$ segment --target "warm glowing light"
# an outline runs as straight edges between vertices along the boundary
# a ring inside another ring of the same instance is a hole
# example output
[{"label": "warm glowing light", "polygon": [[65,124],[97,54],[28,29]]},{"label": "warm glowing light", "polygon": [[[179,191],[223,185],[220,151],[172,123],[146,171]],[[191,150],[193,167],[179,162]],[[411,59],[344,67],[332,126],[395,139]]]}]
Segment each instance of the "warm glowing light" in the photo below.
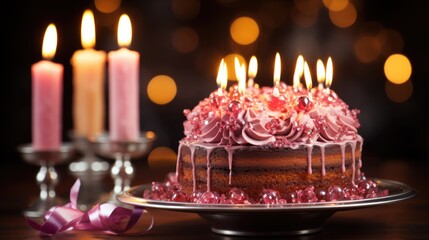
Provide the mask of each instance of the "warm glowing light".
[{"label": "warm glowing light", "polygon": [[398,85],[399,84],[394,84],[388,81],[386,81],[385,87],[385,91],[388,98],[392,101],[397,103],[401,103],[406,101],[412,96],[413,92],[413,86],[412,81],[406,81],[405,83]]},{"label": "warm glowing light", "polygon": [[395,84],[401,84],[405,82],[410,78],[412,71],[412,66],[408,58],[405,56],[401,54],[394,54],[390,56],[389,56],[385,62],[384,67],[384,72],[386,76],[387,79],[391,82]]},{"label": "warm glowing light", "polygon": [[304,63],[304,76],[307,88],[307,89],[311,89],[312,87],[312,79],[308,63],[305,60]]},{"label": "warm glowing light", "polygon": [[57,30],[54,24],[50,23],[52,24],[49,24],[45,32],[42,48],[42,54],[43,58],[49,60],[53,58],[55,56],[57,44]]},{"label": "warm glowing light", "polygon": [[366,35],[358,38],[354,46],[355,54],[358,59],[362,62],[365,63],[369,63],[374,61],[379,57],[381,50],[380,42],[378,41],[376,37]]},{"label": "warm glowing light", "polygon": [[118,41],[118,45],[121,47],[127,47],[131,44],[132,36],[132,31],[131,22],[129,16],[125,14],[124,14],[122,15],[121,15],[118,26],[118,35],[117,33]]},{"label": "warm glowing light", "polygon": [[228,55],[224,57],[226,65],[227,65],[228,73],[228,80],[239,80],[236,78],[235,59],[237,57],[241,65],[242,64],[246,65],[246,61],[244,57],[238,54],[232,53],[233,54],[228,54]]},{"label": "warm glowing light", "polygon": [[323,0],[323,3],[327,9],[328,8],[331,12],[332,11],[336,12],[341,11],[345,9],[349,3],[349,0]]},{"label": "warm glowing light", "polygon": [[249,63],[248,76],[250,79],[254,79],[256,77],[258,69],[258,65],[257,58],[254,56],[252,56]]},{"label": "warm glowing light", "polygon": [[275,56],[275,63],[274,70],[274,74],[273,78],[274,86],[278,86],[280,81],[281,69],[281,61],[279,53],[277,52]]},{"label": "warm glowing light", "polygon": [[332,59],[330,56],[327,61],[326,72],[326,80],[325,84],[327,88],[330,88],[331,84],[332,86],[333,76],[333,66]]},{"label": "warm glowing light", "polygon": [[329,11],[329,16],[332,23],[338,27],[342,28],[346,28],[349,27],[355,23],[357,18],[357,13],[356,9],[353,4],[349,2],[345,8],[343,10],[339,11]]},{"label": "warm glowing light", "polygon": [[227,66],[223,58],[219,66],[218,74],[216,80],[217,84],[219,88],[226,89],[227,82],[228,78],[228,75]]},{"label": "warm glowing light", "polygon": [[304,70],[304,59],[302,55],[299,55],[296,62],[295,70],[293,78],[293,87],[296,88],[300,85],[300,78],[302,77]]},{"label": "warm glowing light", "polygon": [[118,9],[121,4],[121,0],[94,0],[95,7],[101,12],[105,13],[109,13],[113,12]]},{"label": "warm glowing light", "polygon": [[86,48],[93,48],[95,45],[95,25],[94,16],[91,10],[85,10],[85,11],[82,18],[81,31],[81,42],[83,47]]},{"label": "warm glowing light", "polygon": [[173,33],[172,38],[172,44],[174,48],[178,51],[182,53],[188,53],[193,51],[197,48],[199,40],[199,38],[197,32],[193,29],[189,27],[183,27],[179,28]]},{"label": "warm glowing light", "polygon": [[147,87],[147,92],[149,99],[153,102],[157,104],[162,105],[166,104],[172,101],[176,95],[177,91],[177,89],[175,81],[170,77],[166,75],[158,75],[151,79]]},{"label": "warm glowing light", "polygon": [[323,63],[322,60],[318,59],[317,62],[317,79],[319,88],[322,87],[325,80],[325,68]]},{"label": "warm glowing light", "polygon": [[254,42],[258,38],[259,34],[259,28],[257,22],[253,19],[249,17],[240,17],[236,19],[235,19],[233,23],[231,24],[230,29],[230,34],[233,40],[237,43],[243,45],[248,45]]},{"label": "warm glowing light", "polygon": [[176,153],[171,148],[165,147],[157,147],[150,152],[148,156],[148,163],[149,167],[153,168],[154,167],[174,167],[177,157]]},{"label": "warm glowing light", "polygon": [[240,61],[236,57],[234,62],[235,64],[236,77],[238,80],[238,88],[240,93],[243,94],[246,87],[246,69],[244,64],[240,64]]}]

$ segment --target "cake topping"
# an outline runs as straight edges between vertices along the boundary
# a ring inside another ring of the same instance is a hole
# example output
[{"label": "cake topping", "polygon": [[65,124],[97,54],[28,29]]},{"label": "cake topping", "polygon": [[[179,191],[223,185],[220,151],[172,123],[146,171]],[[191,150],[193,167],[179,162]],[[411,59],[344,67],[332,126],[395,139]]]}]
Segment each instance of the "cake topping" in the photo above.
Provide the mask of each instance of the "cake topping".
[{"label": "cake topping", "polygon": [[186,118],[184,125],[185,140],[192,141],[199,141],[223,145],[261,145],[274,144],[280,141],[286,146],[295,143],[333,142],[355,139],[360,125],[357,117],[359,110],[350,110],[348,105],[332,90],[328,88],[323,89],[315,88],[308,90],[304,88],[295,88],[280,82],[276,87],[255,87],[247,88],[243,93],[239,92],[238,84],[232,85],[228,91],[215,91],[211,93],[209,98],[204,99],[193,109],[184,111]]}]

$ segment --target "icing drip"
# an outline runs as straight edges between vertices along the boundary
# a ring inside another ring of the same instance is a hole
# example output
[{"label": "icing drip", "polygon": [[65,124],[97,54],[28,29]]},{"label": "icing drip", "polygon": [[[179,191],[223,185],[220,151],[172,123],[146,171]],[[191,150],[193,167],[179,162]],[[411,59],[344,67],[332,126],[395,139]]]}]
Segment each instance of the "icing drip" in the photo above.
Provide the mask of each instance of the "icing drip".
[{"label": "icing drip", "polygon": [[313,147],[311,146],[307,146],[307,152],[308,168],[308,174],[312,174],[312,153]]},{"label": "icing drip", "polygon": [[193,191],[196,191],[196,177],[195,160],[195,152],[196,146],[194,146],[190,145],[189,147],[191,151],[191,159],[192,169],[193,185]]},{"label": "icing drip", "polygon": [[213,149],[214,148],[208,148],[207,151],[207,192],[210,192],[211,174],[211,168],[210,155]]},{"label": "icing drip", "polygon": [[179,144],[177,157],[176,164],[176,169],[175,176],[178,182],[179,180],[180,182],[180,176],[179,172],[181,165],[180,166],[181,160],[180,162],[181,155],[181,151],[183,144],[181,141]]},{"label": "icing drip", "polygon": [[346,171],[345,166],[345,152],[346,144],[341,144],[340,146],[341,150],[342,160],[342,172],[344,173]]},{"label": "icing drip", "polygon": [[322,172],[322,176],[325,176],[326,175],[325,162],[325,148],[324,146],[320,146],[321,158]]},{"label": "icing drip", "polygon": [[233,150],[229,148],[227,148],[228,158],[229,174],[229,185],[231,185],[232,181],[232,170],[233,154]]},{"label": "icing drip", "polygon": [[356,163],[355,154],[356,146],[356,142],[352,142],[354,143],[351,143],[352,153],[352,170],[353,168],[352,175],[352,184],[356,185],[355,184],[356,170]]}]

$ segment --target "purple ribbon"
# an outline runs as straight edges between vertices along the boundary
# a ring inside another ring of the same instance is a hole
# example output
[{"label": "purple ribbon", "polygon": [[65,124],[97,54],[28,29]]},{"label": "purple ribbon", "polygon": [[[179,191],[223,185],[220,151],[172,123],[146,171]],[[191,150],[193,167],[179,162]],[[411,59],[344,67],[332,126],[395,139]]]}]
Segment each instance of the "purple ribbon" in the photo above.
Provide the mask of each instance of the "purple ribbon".
[{"label": "purple ribbon", "polygon": [[111,203],[96,204],[89,211],[85,212],[78,209],[77,204],[79,190],[81,183],[79,178],[71,188],[70,195],[70,202],[62,206],[57,206],[53,207],[46,212],[44,218],[44,223],[40,224],[27,217],[25,218],[27,223],[33,228],[41,232],[42,235],[52,235],[69,230],[78,230],[101,231],[107,234],[114,235],[124,234],[125,235],[140,235],[145,233],[153,227],[154,219],[152,215],[150,215],[151,221],[148,227],[142,231],[134,233],[127,233],[139,220],[143,214],[148,213],[143,207],[135,207],[132,209],[117,206]]}]

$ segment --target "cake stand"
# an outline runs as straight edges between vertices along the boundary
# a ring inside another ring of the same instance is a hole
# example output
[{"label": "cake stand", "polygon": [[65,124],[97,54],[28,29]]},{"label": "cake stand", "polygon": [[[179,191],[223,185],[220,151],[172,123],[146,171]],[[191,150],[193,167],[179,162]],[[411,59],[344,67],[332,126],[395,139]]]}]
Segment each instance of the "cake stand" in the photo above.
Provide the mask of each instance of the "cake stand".
[{"label": "cake stand", "polygon": [[141,207],[143,207],[148,210],[155,209],[159,209],[184,212],[196,213],[211,224],[211,229],[214,233],[231,236],[287,236],[311,234],[321,231],[326,220],[336,212],[340,211],[357,209],[389,204],[408,199],[416,195],[416,190],[409,186],[403,183],[395,181],[383,179],[373,179],[380,188],[386,189],[390,192],[387,196],[370,198],[359,200],[336,201],[328,202],[272,204],[203,204],[187,202],[178,202],[147,199],[143,197],[144,191],[150,189],[151,185],[147,184],[134,187],[118,195],[118,200],[123,203]]},{"label": "cake stand", "polygon": [[24,211],[24,215],[28,217],[40,217],[44,215],[47,210],[54,206],[60,205],[64,203],[64,201],[56,195],[55,187],[59,181],[59,176],[54,166],[70,161],[76,152],[72,144],[68,143],[63,143],[58,150],[37,150],[30,144],[20,145],[18,149],[24,160],[28,163],[40,166],[40,168],[36,176],[36,180],[40,188],[39,196],[37,200],[32,203],[28,209]]},{"label": "cake stand", "polygon": [[130,185],[134,175],[134,168],[131,162],[133,160],[140,159],[146,155],[152,146],[156,136],[153,132],[150,131],[141,133],[138,139],[131,141],[112,141],[107,133],[93,139],[94,149],[97,154],[105,158],[114,160],[113,166],[111,168],[111,175],[114,181],[114,186],[113,190],[106,199],[101,201],[113,202],[118,203],[116,197],[120,193],[130,189]]}]

